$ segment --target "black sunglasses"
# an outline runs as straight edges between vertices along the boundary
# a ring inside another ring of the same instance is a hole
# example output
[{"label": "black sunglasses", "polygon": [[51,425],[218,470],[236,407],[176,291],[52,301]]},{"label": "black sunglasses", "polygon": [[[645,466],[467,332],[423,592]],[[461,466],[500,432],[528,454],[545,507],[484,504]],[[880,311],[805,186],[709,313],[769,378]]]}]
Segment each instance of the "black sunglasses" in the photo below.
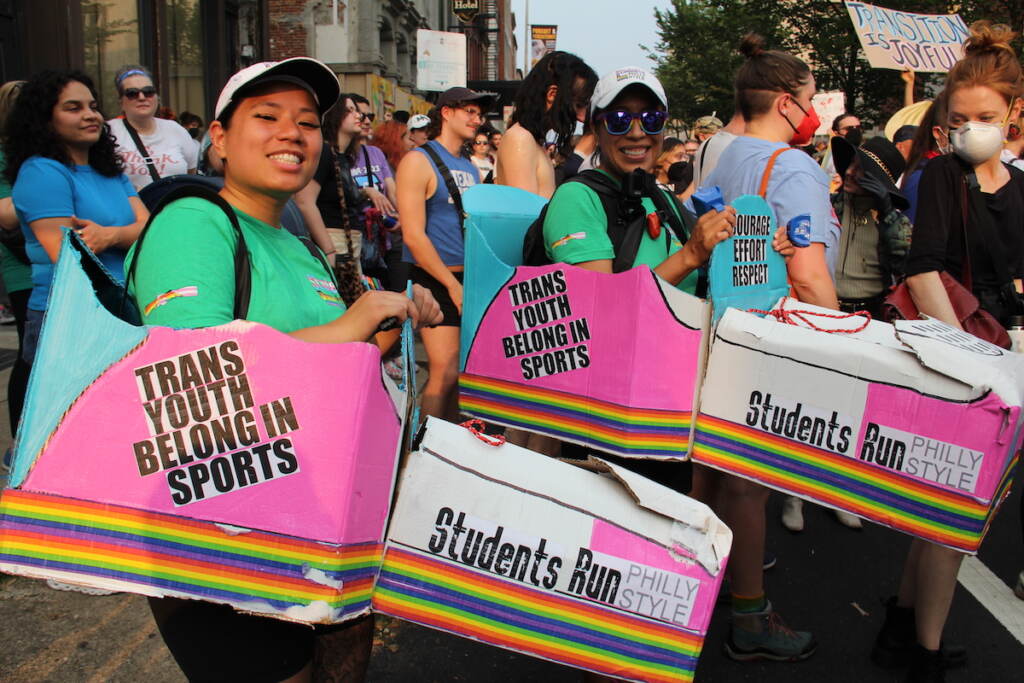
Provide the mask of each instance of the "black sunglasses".
[{"label": "black sunglasses", "polygon": [[661,133],[667,120],[667,112],[659,110],[644,111],[636,113],[623,110],[611,110],[596,115],[595,119],[603,122],[608,133],[614,135],[625,135],[631,130],[633,119],[640,119],[641,128],[645,134],[654,135]]},{"label": "black sunglasses", "polygon": [[142,88],[128,88],[123,91],[122,96],[131,99],[136,99],[141,95],[146,98],[154,97],[157,93],[155,86],[147,86]]},{"label": "black sunglasses", "polygon": [[366,120],[372,123],[375,118],[375,113],[371,112],[365,113],[360,113],[360,120]]}]

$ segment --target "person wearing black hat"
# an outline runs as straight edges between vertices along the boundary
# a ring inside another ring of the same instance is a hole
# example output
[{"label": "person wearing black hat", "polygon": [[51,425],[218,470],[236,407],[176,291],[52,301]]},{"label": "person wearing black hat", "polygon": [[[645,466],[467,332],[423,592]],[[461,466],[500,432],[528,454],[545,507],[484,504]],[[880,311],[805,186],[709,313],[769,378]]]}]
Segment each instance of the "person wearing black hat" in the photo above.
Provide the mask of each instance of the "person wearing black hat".
[{"label": "person wearing black hat", "polygon": [[428,381],[422,393],[422,409],[425,414],[455,421],[458,415],[458,373],[459,339],[463,295],[462,283],[464,254],[461,193],[481,181],[476,166],[468,159],[461,156],[460,150],[467,141],[472,140],[497,97],[493,95],[456,86],[442,93],[430,114],[432,139],[407,154],[400,163],[396,177],[398,210],[402,218],[403,260],[412,264],[411,274],[413,282],[430,290],[441,306],[444,320],[437,327],[421,330],[429,367]]},{"label": "person wearing black hat", "polygon": [[835,137],[831,143],[837,171],[843,180],[840,192],[833,196],[833,206],[841,222],[839,252],[835,272],[835,281],[841,309],[845,311],[866,310],[874,317],[879,317],[881,303],[889,289],[902,274],[903,263],[909,250],[911,223],[903,212],[910,204],[895,183],[905,169],[905,160],[896,145],[883,137],[872,137],[859,147],[855,147],[843,138]]}]

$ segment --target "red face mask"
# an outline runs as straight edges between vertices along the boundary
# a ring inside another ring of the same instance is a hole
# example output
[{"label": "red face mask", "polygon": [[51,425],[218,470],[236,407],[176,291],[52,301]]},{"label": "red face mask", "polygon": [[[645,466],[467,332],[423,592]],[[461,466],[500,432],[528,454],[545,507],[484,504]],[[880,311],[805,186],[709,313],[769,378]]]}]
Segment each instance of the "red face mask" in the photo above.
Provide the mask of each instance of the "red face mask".
[{"label": "red face mask", "polygon": [[812,104],[806,112],[794,98],[793,102],[805,115],[801,123],[798,127],[793,126],[792,122],[786,117],[787,121],[794,130],[794,134],[788,143],[793,146],[800,147],[807,145],[811,140],[820,124],[819,118]]}]

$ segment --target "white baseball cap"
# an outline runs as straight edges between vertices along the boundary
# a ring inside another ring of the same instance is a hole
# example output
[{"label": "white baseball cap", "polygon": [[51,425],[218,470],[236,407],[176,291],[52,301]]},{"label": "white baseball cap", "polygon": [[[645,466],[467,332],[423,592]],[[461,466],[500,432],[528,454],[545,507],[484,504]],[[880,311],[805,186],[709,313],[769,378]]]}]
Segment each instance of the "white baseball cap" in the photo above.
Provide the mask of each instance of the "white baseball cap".
[{"label": "white baseball cap", "polygon": [[220,93],[215,107],[214,118],[218,118],[231,103],[240,90],[258,82],[282,81],[292,83],[305,89],[312,95],[322,115],[336,103],[340,95],[340,84],[334,72],[322,62],[308,57],[297,57],[275,62],[270,61],[253,64],[239,71],[230,78]]},{"label": "white baseball cap", "polygon": [[645,86],[652,92],[661,104],[667,108],[668,104],[664,89],[658,79],[651,73],[639,67],[623,67],[607,74],[598,81],[591,100],[590,109],[591,114],[598,109],[603,109],[610,105],[623,90],[631,85],[638,84]]},{"label": "white baseball cap", "polygon": [[429,116],[422,114],[416,114],[409,119],[407,126],[408,130],[412,130],[422,128],[428,126],[431,122]]}]

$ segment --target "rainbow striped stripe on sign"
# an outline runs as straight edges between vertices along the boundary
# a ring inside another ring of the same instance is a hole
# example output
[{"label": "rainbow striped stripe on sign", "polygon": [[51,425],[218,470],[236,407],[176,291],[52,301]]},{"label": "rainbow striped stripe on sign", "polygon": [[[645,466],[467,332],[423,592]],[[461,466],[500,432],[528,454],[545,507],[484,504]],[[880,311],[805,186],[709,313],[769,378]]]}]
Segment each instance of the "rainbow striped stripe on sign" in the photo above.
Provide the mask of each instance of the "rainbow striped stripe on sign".
[{"label": "rainbow striped stripe on sign", "polygon": [[521,584],[449,563],[438,558],[388,545],[373,602],[374,610],[501,647],[535,655],[556,662],[626,679],[656,682],[692,681],[704,638],[703,634]]},{"label": "rainbow striped stripe on sign", "polygon": [[[382,553],[382,544],[336,546],[263,532],[253,531],[232,535],[211,523],[122,507],[9,489],[0,496],[0,564],[32,576],[45,577],[47,570],[76,573],[86,585],[90,579],[112,579],[140,586],[141,592],[153,593],[153,588],[215,602],[244,603],[264,602],[279,611],[320,601],[343,614],[365,611],[369,606],[375,573]],[[331,581],[314,581],[305,577],[311,567],[324,573]]]},{"label": "rainbow striped stripe on sign", "polygon": [[460,375],[460,408],[471,415],[509,426],[524,428],[626,456],[683,458],[689,447],[691,412],[632,408],[572,394],[464,373]]},{"label": "rainbow striped stripe on sign", "polygon": [[964,494],[959,494],[853,458],[799,443],[722,419],[700,414],[697,421],[693,457],[695,461],[764,483],[770,487],[822,502],[924,539],[968,552],[975,552],[979,547],[994,512],[1008,491],[1017,457],[1009,461],[991,506]]}]

